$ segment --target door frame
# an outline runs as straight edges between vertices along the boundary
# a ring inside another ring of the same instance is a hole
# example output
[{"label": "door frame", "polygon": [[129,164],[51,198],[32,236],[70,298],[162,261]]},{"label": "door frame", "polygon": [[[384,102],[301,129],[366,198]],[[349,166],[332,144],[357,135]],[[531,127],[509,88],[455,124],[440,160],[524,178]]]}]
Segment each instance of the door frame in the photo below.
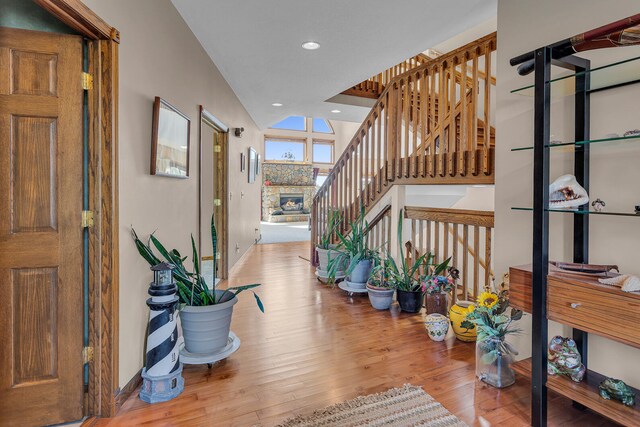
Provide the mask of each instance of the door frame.
[{"label": "door frame", "polygon": [[117,412],[115,398],[118,392],[119,378],[118,367],[119,265],[118,182],[118,48],[120,41],[120,32],[108,24],[79,0],[32,0],[37,4],[88,39],[89,72],[93,77],[93,88],[88,91],[89,135],[89,210],[94,212],[94,226],[89,228],[89,338],[89,348],[93,350],[93,359],[89,358],[89,376],[88,391],[84,409],[86,416],[111,417]]},{"label": "door frame", "polygon": [[228,192],[228,152],[229,128],[201,105],[199,107],[199,122],[198,157],[199,163],[198,176],[198,239],[200,257],[202,253],[202,240],[203,236],[202,223],[202,198],[203,194],[202,170],[202,166],[203,126],[209,126],[221,132],[223,136],[223,140],[221,144],[221,151],[218,156],[219,162],[217,170],[217,179],[215,181],[215,187],[217,194],[225,196],[221,199],[222,205],[222,216],[219,221],[222,227],[222,232],[218,234],[220,246],[224,248],[220,261],[219,277],[226,280],[228,273],[228,261],[229,257],[228,236],[228,207],[229,201],[227,196]]}]

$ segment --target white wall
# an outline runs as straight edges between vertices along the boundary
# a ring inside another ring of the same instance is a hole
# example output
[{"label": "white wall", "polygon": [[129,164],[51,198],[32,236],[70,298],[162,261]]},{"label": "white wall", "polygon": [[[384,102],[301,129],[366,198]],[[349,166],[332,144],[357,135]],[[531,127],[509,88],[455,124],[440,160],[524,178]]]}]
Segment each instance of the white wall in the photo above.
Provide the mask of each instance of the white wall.
[{"label": "white wall", "polygon": [[[508,93],[512,89],[531,83],[534,76],[522,77],[507,63],[511,57],[631,15],[638,12],[638,2],[633,0],[602,1],[594,0],[554,0],[522,1],[500,0],[498,10],[498,74],[496,126],[496,209],[495,270],[498,278],[512,266],[531,262],[532,218],[530,212],[512,212],[511,206],[532,206],[532,151],[510,152],[511,147],[531,145],[533,140],[533,99]],[[640,202],[637,183],[640,176],[640,144],[630,143],[595,144],[591,149],[591,197],[605,199],[609,211],[633,211],[633,206]],[[591,217],[590,261],[594,263],[617,263],[624,272],[640,274],[639,255],[640,229],[636,218]],[[637,104],[640,86],[629,86],[591,95],[591,137],[600,137],[612,132],[620,133],[640,127]],[[640,351],[591,334],[589,343],[589,367],[606,375],[619,378],[640,387],[640,372],[636,367]],[[570,215],[551,214],[550,259],[571,261],[572,228]],[[555,100],[552,107],[551,128],[555,139],[573,140],[573,107],[571,97]],[[618,58],[628,58],[640,54],[638,46],[598,51],[584,55],[593,59],[593,66],[602,65]],[[573,173],[572,149],[553,149],[551,159],[551,180],[564,173]],[[530,338],[528,334],[517,339],[525,358],[530,353]],[[570,334],[569,328],[553,325],[549,335],[556,333]],[[529,331],[530,317],[521,324]]]},{"label": "white wall", "polygon": [[[254,229],[259,227],[260,183],[248,184],[245,173],[239,171],[239,152],[245,152],[250,145],[262,152],[261,133],[242,105],[169,0],[114,0],[110,1],[86,0],[86,4],[107,22],[120,30],[119,69],[119,220],[120,224],[119,385],[125,385],[143,365],[143,352],[148,312],[146,304],[148,282],[152,279],[148,266],[138,254],[130,236],[131,225],[144,237],[154,230],[161,241],[185,254],[191,254],[189,234],[197,235],[198,195],[198,104],[202,105],[229,127],[245,127],[242,140],[230,135],[229,191],[232,196],[230,203],[230,262],[232,266],[253,243],[256,235]],[[190,178],[185,180],[150,176],[149,165],[152,119],[152,103],[155,96],[161,96],[191,118]],[[238,242],[239,251],[233,250]]]}]

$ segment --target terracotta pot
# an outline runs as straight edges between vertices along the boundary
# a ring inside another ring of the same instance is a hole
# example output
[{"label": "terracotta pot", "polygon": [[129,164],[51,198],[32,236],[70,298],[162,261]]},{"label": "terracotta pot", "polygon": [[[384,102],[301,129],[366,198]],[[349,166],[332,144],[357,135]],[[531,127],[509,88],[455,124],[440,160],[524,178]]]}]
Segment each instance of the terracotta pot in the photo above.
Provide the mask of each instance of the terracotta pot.
[{"label": "terracotta pot", "polygon": [[472,342],[476,340],[476,328],[468,329],[462,327],[462,322],[466,319],[468,314],[473,311],[474,307],[472,301],[459,301],[452,306],[449,312],[452,327],[457,338],[462,341],[467,342]]},{"label": "terracotta pot", "polygon": [[427,294],[425,298],[425,305],[427,314],[437,313],[446,316],[448,311],[448,294],[444,293],[439,293],[435,294]]}]

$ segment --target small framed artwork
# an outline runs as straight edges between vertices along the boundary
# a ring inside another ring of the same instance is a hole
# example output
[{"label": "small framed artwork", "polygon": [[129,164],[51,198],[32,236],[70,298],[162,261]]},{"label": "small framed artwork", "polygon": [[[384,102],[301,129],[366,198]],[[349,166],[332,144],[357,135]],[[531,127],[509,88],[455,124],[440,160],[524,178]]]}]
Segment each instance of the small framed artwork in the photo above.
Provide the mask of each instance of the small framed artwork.
[{"label": "small framed artwork", "polygon": [[246,158],[245,154],[241,152],[240,155],[240,171],[243,172],[245,171],[246,165]]},{"label": "small framed artwork", "polygon": [[261,173],[261,155],[259,154],[257,154],[256,167],[256,175],[260,175]]},{"label": "small framed artwork", "polygon": [[257,154],[256,150],[251,147],[248,150],[248,182],[250,183],[254,183],[255,181],[256,173],[257,169],[256,165],[257,161]]},{"label": "small framed artwork", "polygon": [[156,175],[180,178],[189,178],[190,132],[190,119],[184,114],[160,97],[156,97],[153,110],[152,147],[150,170],[151,175]]}]

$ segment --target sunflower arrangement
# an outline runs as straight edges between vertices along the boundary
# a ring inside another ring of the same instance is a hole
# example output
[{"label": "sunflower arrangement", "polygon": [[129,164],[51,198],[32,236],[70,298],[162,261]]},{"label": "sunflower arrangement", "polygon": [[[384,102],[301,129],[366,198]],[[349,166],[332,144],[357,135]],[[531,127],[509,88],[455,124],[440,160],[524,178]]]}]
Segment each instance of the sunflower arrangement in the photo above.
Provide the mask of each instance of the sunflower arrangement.
[{"label": "sunflower arrangement", "polygon": [[523,311],[514,308],[510,308],[508,290],[502,287],[497,291],[488,287],[479,295],[474,311],[467,316],[467,320],[472,323],[477,327],[477,342],[495,343],[495,354],[488,354],[489,358],[496,356],[498,351],[504,354],[518,354],[510,344],[505,341],[505,337],[510,334],[515,334],[521,332],[521,330],[513,327],[512,322],[522,319]]}]

